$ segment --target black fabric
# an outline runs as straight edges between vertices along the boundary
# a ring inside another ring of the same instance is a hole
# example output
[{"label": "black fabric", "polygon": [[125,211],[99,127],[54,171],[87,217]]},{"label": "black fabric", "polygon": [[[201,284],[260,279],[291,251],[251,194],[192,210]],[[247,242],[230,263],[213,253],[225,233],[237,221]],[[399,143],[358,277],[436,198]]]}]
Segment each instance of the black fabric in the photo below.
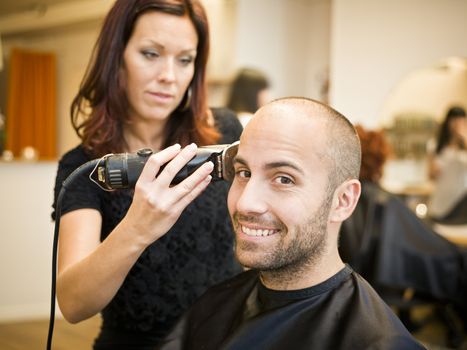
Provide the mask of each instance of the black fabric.
[{"label": "black fabric", "polygon": [[[241,270],[234,257],[233,248],[233,233],[226,204],[226,199],[229,183],[222,181],[211,183],[205,191],[185,209],[180,218],[167,234],[146,249],[132,268],[115,297],[102,311],[103,321],[102,329],[96,341],[95,349],[144,349],[162,339],[180,316],[208,287],[236,274]],[[92,208],[100,211],[103,219],[101,240],[105,239],[125,215],[132,201],[133,190],[121,190],[113,192],[105,192],[87,178],[86,174],[68,187],[61,206],[62,214],[81,208]],[[226,109],[213,109],[217,125],[223,136],[219,143],[228,144],[238,140],[243,128],[234,113]],[[54,208],[62,183],[73,170],[90,159],[82,147],[78,146],[63,156],[59,163],[56,181]]]},{"label": "black fabric", "polygon": [[349,263],[355,271],[356,271],[372,284],[376,277],[376,263],[379,249],[381,230],[381,226],[384,215],[384,208],[391,194],[384,191],[378,186],[370,182],[362,181],[362,190],[360,198],[356,207],[351,216],[342,224],[339,239],[339,253],[344,262]]},{"label": "black fabric", "polygon": [[384,217],[382,222],[378,261],[377,283],[388,287],[412,288],[416,291],[429,295],[441,301],[450,301],[461,304],[465,302],[467,291],[466,279],[467,275],[464,264],[464,252],[457,246],[435,232],[425,223],[420,220],[398,197],[390,197],[386,204]]},{"label": "black fabric", "polygon": [[448,301],[465,304],[464,296],[467,292],[466,252],[437,233],[425,222],[419,219],[406,205],[400,198],[385,191],[375,184],[367,182],[362,182],[362,194],[354,214],[342,225],[340,235],[340,245],[339,249],[344,259],[374,287],[378,292],[382,293],[388,290],[403,290],[407,288],[412,288],[417,292],[440,301]]},{"label": "black fabric", "polygon": [[209,289],[180,321],[159,349],[166,350],[184,349],[189,350],[238,350],[253,349],[257,350],[310,349],[318,350],[363,349],[425,349],[410,334],[390,309],[362,277],[348,266],[327,280],[315,286],[301,290],[287,291],[276,291],[268,289],[260,283],[257,271],[251,270],[243,273],[226,282]]}]

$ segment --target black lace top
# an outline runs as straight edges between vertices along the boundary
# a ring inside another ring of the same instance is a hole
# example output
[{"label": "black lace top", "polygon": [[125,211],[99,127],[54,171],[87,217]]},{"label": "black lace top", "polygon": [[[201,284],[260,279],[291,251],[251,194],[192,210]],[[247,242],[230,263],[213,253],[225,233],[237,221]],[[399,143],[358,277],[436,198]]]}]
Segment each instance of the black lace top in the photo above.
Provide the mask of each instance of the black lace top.
[{"label": "black lace top", "polygon": [[[185,209],[180,218],[167,234],[146,249],[130,271],[118,293],[102,312],[103,320],[102,330],[96,341],[95,349],[120,348],[142,349],[162,339],[185,310],[210,286],[223,280],[239,271],[239,266],[235,261],[233,251],[233,237],[229,215],[227,210],[226,199],[229,183],[222,181],[211,183],[205,191]],[[111,192],[104,191],[88,179],[87,175],[80,176],[68,187],[61,204],[61,214],[81,208],[94,208],[101,212],[103,220],[101,235],[101,240],[105,239],[125,215],[132,201],[133,190],[122,190]],[[60,161],[56,178],[54,208],[62,183],[73,170],[91,159],[85,152],[83,146],[78,146],[64,155]],[[239,139],[242,128],[235,115],[226,109],[213,109],[217,125],[223,136],[219,143],[231,143]]]}]

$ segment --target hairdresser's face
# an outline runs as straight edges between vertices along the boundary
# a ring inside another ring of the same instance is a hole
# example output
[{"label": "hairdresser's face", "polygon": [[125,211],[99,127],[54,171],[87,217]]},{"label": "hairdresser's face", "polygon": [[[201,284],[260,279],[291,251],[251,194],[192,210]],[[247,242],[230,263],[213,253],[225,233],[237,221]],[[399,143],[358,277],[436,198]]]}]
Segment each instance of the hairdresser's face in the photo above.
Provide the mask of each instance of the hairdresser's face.
[{"label": "hairdresser's face", "polygon": [[328,237],[326,233],[330,207],[328,184],[328,167],[319,153],[324,153],[325,138],[321,122],[309,120],[298,115],[305,113],[298,107],[273,104],[265,107],[257,112],[242,134],[238,153],[234,161],[236,175],[229,193],[228,204],[236,235],[236,255],[242,265],[261,270],[275,270],[283,268],[299,268],[307,264],[311,264],[323,254],[326,247]]},{"label": "hairdresser's face", "polygon": [[122,72],[130,108],[129,112],[131,120],[136,121],[140,120],[151,121],[165,121],[181,102],[194,74],[194,63],[198,41],[198,37],[194,26],[188,17],[181,17],[158,12],[148,12],[137,19],[132,35],[124,51],[124,63]]}]

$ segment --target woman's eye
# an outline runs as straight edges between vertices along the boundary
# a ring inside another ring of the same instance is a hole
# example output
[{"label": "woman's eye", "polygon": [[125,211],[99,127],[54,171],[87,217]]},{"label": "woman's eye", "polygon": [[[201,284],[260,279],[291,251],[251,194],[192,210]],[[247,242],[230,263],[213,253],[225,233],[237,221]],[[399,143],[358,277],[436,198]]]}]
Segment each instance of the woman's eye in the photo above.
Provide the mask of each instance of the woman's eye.
[{"label": "woman's eye", "polygon": [[143,56],[149,59],[157,58],[160,55],[157,52],[153,51],[143,51],[141,52]]},{"label": "woman's eye", "polygon": [[186,57],[184,57],[180,58],[180,60],[181,64],[186,66],[187,65],[191,64],[194,60],[194,58],[190,56]]}]

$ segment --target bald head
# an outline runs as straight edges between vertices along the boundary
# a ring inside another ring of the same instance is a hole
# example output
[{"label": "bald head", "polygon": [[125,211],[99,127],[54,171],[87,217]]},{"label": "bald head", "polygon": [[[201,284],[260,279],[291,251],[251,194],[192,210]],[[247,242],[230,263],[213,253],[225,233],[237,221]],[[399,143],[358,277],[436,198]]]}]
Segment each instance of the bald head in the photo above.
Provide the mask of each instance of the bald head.
[{"label": "bald head", "polygon": [[325,145],[321,150],[319,155],[329,166],[329,178],[333,187],[337,186],[348,179],[358,179],[359,175],[361,159],[361,148],[357,132],[353,126],[347,118],[332,108],[320,102],[311,99],[300,97],[287,97],[274,100],[259,109],[246,129],[257,127],[261,128],[263,124],[268,122],[268,118],[282,118],[284,126],[297,120],[309,120],[310,126],[310,132],[309,137],[322,138]]}]

